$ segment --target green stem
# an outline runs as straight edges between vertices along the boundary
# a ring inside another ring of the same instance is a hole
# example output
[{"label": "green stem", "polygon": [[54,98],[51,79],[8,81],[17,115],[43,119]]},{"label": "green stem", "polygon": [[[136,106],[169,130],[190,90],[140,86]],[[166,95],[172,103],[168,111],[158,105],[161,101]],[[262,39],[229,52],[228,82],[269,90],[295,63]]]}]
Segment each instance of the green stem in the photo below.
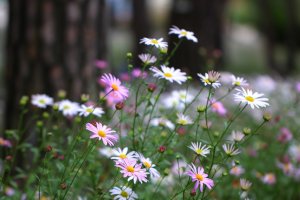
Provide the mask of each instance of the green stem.
[{"label": "green stem", "polygon": [[164,62],[164,64],[168,64],[166,63],[172,58],[174,54],[177,50],[181,43],[182,43],[183,39],[181,38],[177,44],[176,44],[174,48],[171,52],[167,58]]},{"label": "green stem", "polygon": [[66,199],[65,198],[73,183],[77,176],[79,171],[82,167],[86,160],[89,154],[93,149],[96,143],[97,143],[97,139],[95,142],[90,145],[90,148],[87,148],[86,153],[85,151],[83,155],[84,157],[80,165],[75,173],[75,175],[74,175],[72,180],[71,181],[70,185],[68,186],[64,195],[62,199]]}]

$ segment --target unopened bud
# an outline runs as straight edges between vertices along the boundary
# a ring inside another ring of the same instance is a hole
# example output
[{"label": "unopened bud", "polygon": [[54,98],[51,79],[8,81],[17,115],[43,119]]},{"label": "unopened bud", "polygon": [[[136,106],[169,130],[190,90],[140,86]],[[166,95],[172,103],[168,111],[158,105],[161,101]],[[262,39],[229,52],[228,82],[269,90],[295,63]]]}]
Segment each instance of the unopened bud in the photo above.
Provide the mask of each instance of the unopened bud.
[{"label": "unopened bud", "polygon": [[43,112],[43,115],[42,113],[43,118],[48,119],[49,117],[49,113],[47,112]]},{"label": "unopened bud", "polygon": [[158,152],[161,153],[165,152],[166,151],[166,147],[165,146],[161,146],[158,148]]},{"label": "unopened bud", "polygon": [[128,66],[129,69],[132,69],[133,67],[132,63],[131,65],[130,63]]},{"label": "unopened bud", "polygon": [[264,113],[263,117],[264,121],[268,122],[269,121],[273,118],[272,117],[270,113]]},{"label": "unopened bud", "polygon": [[89,99],[89,95],[87,94],[82,94],[81,97],[81,101],[83,102],[87,102]]},{"label": "unopened bud", "polygon": [[202,113],[200,112],[205,112],[206,108],[207,107],[202,105],[197,107],[197,112]]},{"label": "unopened bud", "polygon": [[80,123],[82,119],[80,118],[82,117],[76,116],[74,120],[76,123]]},{"label": "unopened bud", "polygon": [[41,128],[43,125],[43,121],[37,121],[36,124],[37,127]]},{"label": "unopened bud", "polygon": [[29,101],[29,97],[27,96],[22,96],[19,103],[20,103],[21,106],[25,106],[28,102]]},{"label": "unopened bud", "polygon": [[190,192],[191,197],[192,196],[196,196],[197,193],[195,188],[193,188]]},{"label": "unopened bud", "polygon": [[67,188],[67,184],[65,183],[61,183],[60,186],[61,189],[64,190]]},{"label": "unopened bud", "polygon": [[168,50],[168,48],[160,48],[160,53],[163,54],[167,54]]},{"label": "unopened bud", "polygon": [[178,134],[178,135],[182,136],[185,135],[186,131],[187,130],[183,127],[179,127],[176,131]]},{"label": "unopened bud", "polygon": [[127,59],[132,59],[133,56],[131,52],[128,52],[126,55]]},{"label": "unopened bud", "polygon": [[46,152],[51,152],[52,150],[52,146],[48,145],[45,149]]},{"label": "unopened bud", "polygon": [[115,106],[116,109],[118,110],[122,110],[124,107],[124,102],[118,102]]},{"label": "unopened bud", "polygon": [[58,98],[63,99],[66,97],[66,91],[64,90],[59,90],[58,93]]},{"label": "unopened bud", "polygon": [[244,128],[243,131],[244,134],[247,135],[251,134],[251,129],[249,128]]},{"label": "unopened bud", "polygon": [[150,92],[154,92],[155,91],[157,87],[156,84],[152,83],[149,83],[148,86],[148,91]]},{"label": "unopened bud", "polygon": [[170,171],[167,167],[163,172],[166,177],[170,172]]},{"label": "unopened bud", "polygon": [[53,108],[54,111],[58,111],[59,109],[59,108],[58,104],[54,104],[52,108]]}]

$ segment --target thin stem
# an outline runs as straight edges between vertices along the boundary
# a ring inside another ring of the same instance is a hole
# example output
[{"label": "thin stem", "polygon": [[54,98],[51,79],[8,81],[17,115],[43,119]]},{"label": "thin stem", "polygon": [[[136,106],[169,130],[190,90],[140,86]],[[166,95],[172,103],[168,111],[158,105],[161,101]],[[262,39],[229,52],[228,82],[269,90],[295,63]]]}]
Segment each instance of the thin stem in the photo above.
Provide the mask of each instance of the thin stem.
[{"label": "thin stem", "polygon": [[158,94],[155,98],[155,101],[150,112],[150,115],[144,132],[144,137],[142,142],[142,146],[141,148],[143,149],[145,141],[146,141],[148,131],[151,119],[152,119],[153,112],[160,97],[160,96],[164,90],[166,85],[166,81],[165,81],[162,88],[161,89]]},{"label": "thin stem", "polygon": [[167,58],[164,62],[165,65],[171,58],[172,58],[174,54],[177,50],[181,43],[182,43],[183,39],[181,38],[177,44],[176,44],[174,48],[171,52]]},{"label": "thin stem", "polygon": [[86,151],[83,155],[84,157],[81,163],[72,179],[70,185],[68,186],[66,191],[62,199],[65,199],[66,196],[73,183],[77,176],[79,171],[82,167],[86,160],[89,154],[93,149],[97,141],[97,140],[89,146],[91,147],[89,149],[88,147]]},{"label": "thin stem", "polygon": [[207,112],[208,108],[208,104],[210,99],[212,88],[213,87],[210,87],[206,103],[205,112],[205,116],[206,130],[211,143],[212,144],[213,142],[211,138],[208,124],[208,120],[207,116],[208,118]]}]

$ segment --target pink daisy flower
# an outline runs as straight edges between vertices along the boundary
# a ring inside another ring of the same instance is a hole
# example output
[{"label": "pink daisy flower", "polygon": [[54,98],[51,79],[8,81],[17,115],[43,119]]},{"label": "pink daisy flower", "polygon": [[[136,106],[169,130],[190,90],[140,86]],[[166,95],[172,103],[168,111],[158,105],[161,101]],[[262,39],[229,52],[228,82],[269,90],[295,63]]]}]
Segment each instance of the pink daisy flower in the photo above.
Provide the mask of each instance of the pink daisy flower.
[{"label": "pink daisy flower", "polygon": [[225,116],[227,112],[227,110],[224,106],[222,102],[214,100],[211,101],[211,106],[212,112],[214,112],[221,116]]},{"label": "pink daisy flower", "polygon": [[100,123],[96,122],[96,125],[90,124],[92,123],[87,123],[86,125],[86,129],[93,133],[92,134],[90,137],[91,138],[98,138],[98,139],[103,141],[104,145],[107,145],[114,146],[114,142],[115,144],[118,140],[118,134],[112,134],[116,132],[115,131],[109,128],[105,125],[103,125]]},{"label": "pink daisy flower", "polygon": [[[194,164],[190,164],[192,165],[189,165],[190,170],[186,172],[187,175],[191,177],[193,182],[196,182],[194,188],[195,190],[199,187],[201,192],[203,192],[203,185],[206,185],[208,189],[211,189],[214,185],[214,183],[212,179],[207,178],[208,176],[208,175],[204,173],[204,168],[202,167],[198,167],[196,168]],[[200,185],[200,187],[198,186]]]},{"label": "pink daisy flower", "polygon": [[116,164],[116,168],[117,167],[121,168],[121,172],[123,175],[123,177],[129,177],[128,180],[128,181],[133,180],[134,184],[135,184],[137,180],[141,183],[149,181],[147,180],[147,176],[148,172],[146,172],[146,169],[142,168],[142,164],[137,164],[137,161],[134,159],[129,159],[131,160],[125,159]]},{"label": "pink daisy flower", "polygon": [[123,100],[127,99],[129,94],[129,90],[125,87],[121,85],[121,81],[112,75],[110,74],[105,74],[101,76],[100,81],[105,84],[106,90],[106,92],[112,94],[117,97]]}]

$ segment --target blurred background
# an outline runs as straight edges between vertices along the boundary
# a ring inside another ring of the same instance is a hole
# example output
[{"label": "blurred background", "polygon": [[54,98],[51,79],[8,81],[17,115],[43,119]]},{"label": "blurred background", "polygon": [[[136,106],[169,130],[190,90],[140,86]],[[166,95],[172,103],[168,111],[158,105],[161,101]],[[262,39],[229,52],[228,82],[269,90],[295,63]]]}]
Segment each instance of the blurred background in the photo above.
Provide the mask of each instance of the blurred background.
[{"label": "blurred background", "polygon": [[[16,117],[18,113],[18,102],[22,95],[29,95],[35,93],[44,93],[55,96],[58,90],[62,89],[67,92],[67,97],[71,99],[78,99],[80,94],[95,91],[97,77],[100,73],[96,66],[103,67],[108,66],[105,70],[117,74],[127,71],[127,64],[126,53],[131,51],[135,55],[144,52],[144,46],[139,44],[140,39],[144,37],[162,37],[169,42],[171,50],[174,38],[169,38],[168,33],[169,28],[174,25],[194,32],[199,41],[198,43],[186,42],[182,45],[176,55],[169,63],[173,66],[183,69],[192,75],[213,68],[220,71],[231,71],[232,73],[245,75],[266,74],[282,79],[297,75],[300,67],[299,45],[300,19],[300,1],[296,0],[165,0],[71,0],[67,1],[57,0],[0,0],[0,124],[0,128],[11,128],[16,126]],[[140,66],[138,60],[133,60],[135,68]]]}]

